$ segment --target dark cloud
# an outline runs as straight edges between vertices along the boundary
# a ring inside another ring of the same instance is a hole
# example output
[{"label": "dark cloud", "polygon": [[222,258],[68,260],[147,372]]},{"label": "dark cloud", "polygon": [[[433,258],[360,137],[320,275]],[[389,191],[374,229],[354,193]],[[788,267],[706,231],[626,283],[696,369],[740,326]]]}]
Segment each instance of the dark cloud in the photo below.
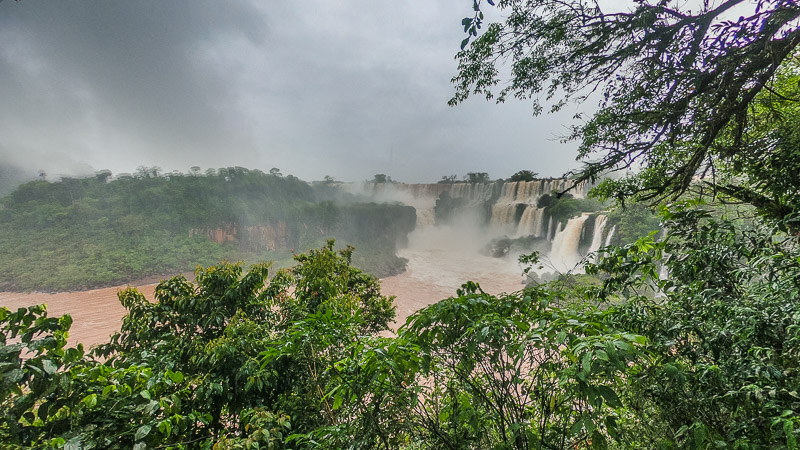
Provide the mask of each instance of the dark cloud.
[{"label": "dark cloud", "polygon": [[[130,172],[140,165],[158,165],[167,170],[236,165],[265,169],[275,166],[304,178],[320,178],[327,173],[341,179],[365,179],[380,171],[408,181],[434,180],[445,174],[481,170],[500,177],[524,167],[555,175],[574,165],[572,151],[552,141],[559,129],[552,118],[533,119],[525,104],[493,105],[476,99],[454,109],[445,105],[452,91],[449,81],[455,71],[454,54],[461,39],[460,20],[472,6],[463,0],[394,2],[321,0],[297,2],[220,1],[88,1],[64,0],[57,2],[0,2],[0,100],[0,159],[29,154],[52,155],[48,163],[83,162],[94,167]],[[30,164],[42,164],[41,158],[30,158]],[[58,167],[40,167],[55,172]]]}]

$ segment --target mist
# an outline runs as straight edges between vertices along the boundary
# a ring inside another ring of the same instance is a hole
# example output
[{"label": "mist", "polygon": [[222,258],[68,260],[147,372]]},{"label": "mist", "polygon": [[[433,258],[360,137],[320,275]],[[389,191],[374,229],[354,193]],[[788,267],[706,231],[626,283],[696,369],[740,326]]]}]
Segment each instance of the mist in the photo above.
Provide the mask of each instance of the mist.
[{"label": "mist", "polygon": [[95,2],[65,1],[49,4],[28,1],[0,3],[0,74],[4,81],[0,87],[0,164],[71,176],[108,168],[114,173],[132,173],[140,166],[158,166],[164,171],[240,166],[267,171],[274,166],[307,180],[318,180],[328,175],[340,180],[361,181],[383,172],[405,182],[434,182],[444,175],[479,170],[498,178],[532,166],[541,174],[559,176],[574,166],[575,148],[557,141],[567,131],[559,124],[576,112],[567,108],[559,115],[533,118],[529,106],[513,100],[499,106],[476,98],[454,109],[445,104],[454,91],[448,80],[455,74],[454,56],[462,39],[461,18],[472,13],[462,1],[341,4],[321,1],[263,4],[255,1]]}]

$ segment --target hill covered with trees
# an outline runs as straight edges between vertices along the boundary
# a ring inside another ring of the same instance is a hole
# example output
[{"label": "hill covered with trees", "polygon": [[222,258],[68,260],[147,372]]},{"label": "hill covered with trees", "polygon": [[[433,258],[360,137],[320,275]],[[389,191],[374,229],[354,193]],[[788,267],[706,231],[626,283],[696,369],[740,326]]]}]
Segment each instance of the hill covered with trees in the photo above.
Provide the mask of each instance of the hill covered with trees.
[{"label": "hill covered with trees", "polygon": [[355,262],[380,276],[401,272],[405,263],[395,255],[396,243],[402,243],[415,224],[414,208],[397,205],[361,203],[354,197],[344,197],[337,191],[337,202],[324,185],[314,187],[292,176],[285,177],[242,168],[226,168],[189,174],[161,174],[155,169],[141,168],[137,174],[112,177],[107,171],[88,178],[65,178],[58,182],[33,181],[20,186],[2,201],[0,212],[0,245],[4,250],[0,265],[4,275],[0,284],[1,290],[67,290],[117,284],[152,276],[160,276],[193,270],[197,264],[210,265],[222,259],[250,261],[275,260],[287,264],[291,259],[291,252],[319,246],[330,236],[359,247]]}]

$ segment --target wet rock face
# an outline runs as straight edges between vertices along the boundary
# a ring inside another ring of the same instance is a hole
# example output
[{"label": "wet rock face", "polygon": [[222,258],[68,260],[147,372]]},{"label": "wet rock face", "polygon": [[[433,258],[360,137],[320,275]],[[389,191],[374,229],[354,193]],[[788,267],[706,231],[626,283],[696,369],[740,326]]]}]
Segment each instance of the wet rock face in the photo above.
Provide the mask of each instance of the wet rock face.
[{"label": "wet rock face", "polygon": [[497,258],[502,258],[509,254],[512,246],[512,240],[504,236],[499,238],[494,239],[481,250],[484,255],[491,256]]}]

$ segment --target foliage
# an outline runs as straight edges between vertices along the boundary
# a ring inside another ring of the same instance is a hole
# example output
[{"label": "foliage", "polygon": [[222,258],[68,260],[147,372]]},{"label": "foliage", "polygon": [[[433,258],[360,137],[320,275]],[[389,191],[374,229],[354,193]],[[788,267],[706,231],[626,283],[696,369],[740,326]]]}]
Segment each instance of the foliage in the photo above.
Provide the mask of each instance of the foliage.
[{"label": "foliage", "polygon": [[266,448],[622,448],[795,447],[800,433],[800,351],[800,246],[795,237],[780,234],[778,225],[755,221],[748,224],[713,215],[705,206],[664,209],[666,236],[657,242],[652,233],[625,247],[607,248],[600,262],[588,265],[586,279],[563,278],[513,294],[488,295],[475,283],[466,283],[456,295],[414,313],[394,338],[376,337],[394,317],[391,299],[380,296],[377,280],[350,266],[351,247],[337,252],[332,241],[321,248],[296,257],[297,265],[267,278],[268,265],[256,265],[245,275],[240,265],[222,264],[198,270],[194,284],[179,276],[158,285],[154,304],[133,289],[120,292],[120,300],[129,312],[118,335],[86,357],[81,349],[64,349],[70,318],[46,319],[43,307],[0,312],[4,343],[1,362],[4,414],[0,434],[3,444],[29,446],[172,447]]},{"label": "foliage", "polygon": [[419,348],[421,401],[416,405],[415,419],[424,431],[424,439],[431,448],[562,448],[591,445],[599,448],[617,432],[618,408],[622,407],[616,390],[629,363],[633,363],[637,354],[636,346],[644,342],[642,337],[614,333],[604,325],[603,312],[564,309],[551,306],[552,294],[544,290],[530,289],[522,293],[495,297],[485,294],[475,283],[467,283],[459,292],[459,297],[447,299],[423,310],[411,317],[398,339],[407,340]]},{"label": "foliage", "polygon": [[5,445],[66,448],[146,448],[162,446],[236,448],[283,448],[291,432],[306,432],[342,421],[324,393],[332,376],[332,365],[349,354],[345,351],[354,343],[386,328],[395,315],[392,299],[380,296],[376,279],[348,265],[351,248],[337,253],[332,241],[319,250],[297,256],[298,265],[267,280],[268,264],[256,265],[244,276],[241,265],[223,263],[196,271],[196,285],[179,276],[158,284],[155,303],[148,302],[135,288],[122,291],[118,297],[128,311],[120,331],[107,343],[85,356],[81,347],[64,349],[71,320],[68,315],[58,319],[47,318],[43,305],[12,312],[0,307],[3,347],[1,365],[3,415],[0,424],[0,441]]},{"label": "foliage", "polygon": [[[567,139],[580,141],[579,157],[589,161],[579,173],[580,179],[595,180],[606,171],[639,168],[633,175],[606,182],[600,192],[621,200],[636,194],[647,200],[682,194],[698,174],[726,195],[761,207],[763,213],[776,218],[786,217],[797,205],[783,193],[799,191],[797,183],[784,190],[774,180],[782,163],[797,164],[793,133],[796,114],[784,114],[797,106],[796,62],[789,62],[800,40],[800,4],[787,0],[759,0],[748,5],[740,0],[727,0],[691,5],[677,1],[638,1],[628,11],[607,10],[594,2],[582,0],[500,1],[497,6],[504,10],[504,21],[490,24],[479,37],[477,32],[483,24],[482,1],[473,2],[474,15],[462,23],[472,45],[458,53],[459,69],[453,80],[457,90],[450,104],[460,103],[473,93],[502,101],[510,97],[532,100],[535,114],[544,110],[540,99],[558,99],[551,108],[558,111],[568,100],[584,101],[598,97],[598,112],[576,124]],[[501,79],[500,65],[510,62],[509,80]],[[717,170],[748,177],[749,183],[736,176],[717,178]],[[761,169],[755,161],[768,161]]]},{"label": "foliage", "polygon": [[512,175],[507,181],[514,182],[524,181],[528,182],[533,181],[538,177],[538,173],[528,170],[521,170]]},{"label": "foliage", "polygon": [[469,183],[473,184],[482,183],[487,183],[491,182],[491,181],[487,172],[469,172],[464,176],[464,180]]},{"label": "foliage", "polygon": [[[757,0],[737,21],[728,19],[737,0],[690,5],[678,2],[637,2],[630,11],[604,12],[598,4],[581,0],[531,2],[510,0],[498,2],[508,12],[503,23],[492,24],[477,38],[483,19],[480,1],[474,2],[474,16],[462,23],[473,45],[460,53],[454,104],[476,93],[492,98],[500,81],[499,64],[511,61],[510,80],[497,94],[499,102],[510,96],[533,100],[535,113],[541,112],[539,92],[549,99],[560,97],[552,109],[559,110],[567,99],[587,100],[596,90],[601,93],[598,112],[573,129],[569,138],[581,141],[579,156],[589,161],[578,177],[594,181],[603,171],[636,168],[623,178],[603,181],[593,192],[628,203],[629,208],[609,215],[609,225],[616,225],[626,240],[641,235],[630,245],[606,248],[598,263],[588,265],[587,272],[603,281],[600,286],[588,285],[566,296],[574,302],[584,298],[593,304],[608,305],[602,322],[609,330],[646,337],[637,362],[624,369],[620,399],[622,407],[616,439],[621,447],[660,448],[797,448],[800,411],[798,343],[800,336],[800,315],[797,311],[800,245],[797,239],[798,185],[791,169],[797,165],[797,60],[792,56],[800,40],[797,2]],[[629,207],[635,199],[654,199],[709,192],[723,200],[743,202],[755,208],[766,220],[725,215],[694,201],[663,209],[665,236],[656,241],[656,225],[651,213],[643,206]],[[547,289],[555,292],[564,287],[552,283]]]},{"label": "foliage", "polygon": [[395,181],[389,176],[385,174],[375,174],[371,182],[375,184],[382,183],[394,183]]},{"label": "foliage", "polygon": [[628,204],[625,208],[618,208],[609,212],[606,227],[608,229],[614,228],[611,244],[616,245],[627,244],[632,243],[641,238],[661,229],[661,220],[658,215],[654,214],[651,209],[641,203]]},{"label": "foliage", "polygon": [[[798,435],[800,364],[800,313],[797,301],[800,296],[800,248],[796,239],[779,233],[777,226],[757,222],[750,226],[739,226],[727,219],[713,219],[706,209],[695,207],[683,207],[664,211],[668,233],[664,240],[656,243],[650,235],[628,246],[612,250],[593,270],[604,270],[609,276],[597,293],[598,300],[624,299],[613,315],[616,326],[647,336],[652,360],[643,370],[630,373],[631,408],[643,414],[654,414],[654,423],[663,422],[662,434],[681,446],[780,447],[795,448]],[[658,276],[665,271],[669,275],[665,278]]]},{"label": "foliage", "polygon": [[366,250],[357,258],[362,267],[378,269],[381,276],[401,272],[405,264],[396,255],[396,247],[414,227],[414,209],[398,205],[347,204],[321,200],[321,193],[295,177],[271,175],[241,168],[224,168],[201,177],[199,167],[189,175],[176,174],[158,175],[158,171],[142,167],[135,177],[120,174],[113,180],[107,170],[89,178],[64,178],[59,182],[34,181],[23,185],[2,200],[0,211],[0,245],[5,249],[0,268],[5,275],[0,282],[1,290],[54,290],[77,289],[118,284],[144,278],[189,271],[197,265],[209,265],[224,258],[254,261],[269,257],[290,260],[290,249],[320,246],[330,236],[346,241]]}]

